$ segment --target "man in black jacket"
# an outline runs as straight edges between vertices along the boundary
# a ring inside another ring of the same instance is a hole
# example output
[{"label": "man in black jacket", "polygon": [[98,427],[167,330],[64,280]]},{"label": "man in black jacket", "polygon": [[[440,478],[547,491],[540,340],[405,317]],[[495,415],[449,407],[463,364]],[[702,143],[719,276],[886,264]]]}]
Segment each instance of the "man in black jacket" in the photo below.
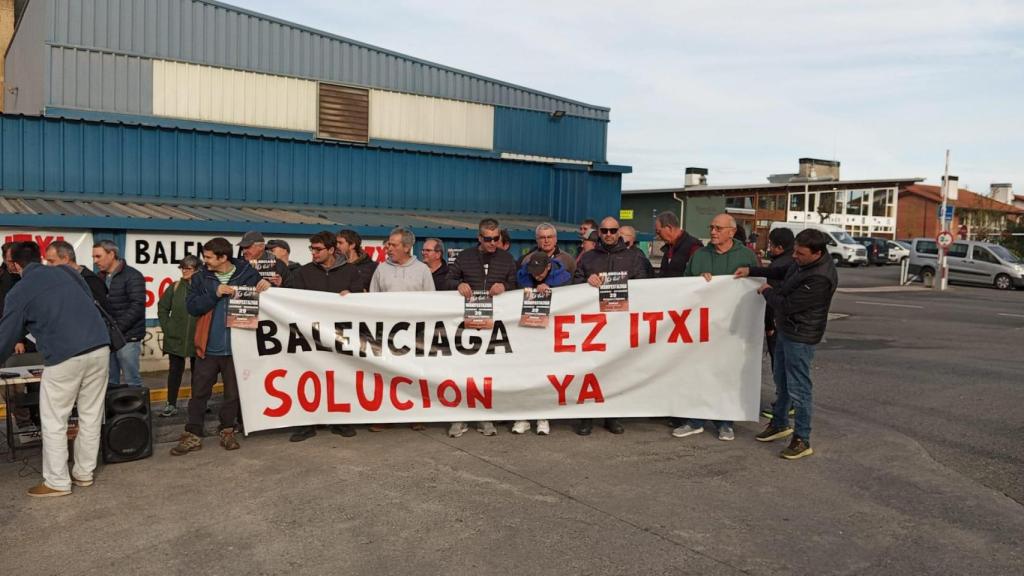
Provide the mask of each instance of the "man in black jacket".
[{"label": "man in black jacket", "polygon": [[351,290],[355,292],[369,292],[370,283],[378,265],[376,261],[366,253],[361,244],[361,235],[353,229],[343,229],[336,235],[336,256],[345,260],[359,272],[360,278],[359,290]]},{"label": "man in black jacket", "polygon": [[447,279],[449,267],[447,263],[445,248],[442,240],[438,238],[429,238],[425,240],[421,249],[422,261],[427,265],[431,272],[436,291],[448,290]]},{"label": "man in black jacket", "polygon": [[[797,459],[814,454],[810,442],[812,403],[811,363],[817,343],[821,341],[826,328],[830,304],[839,281],[832,259],[828,254],[826,237],[819,230],[807,229],[796,235],[791,265],[785,270],[778,268],[739,268],[734,275],[738,278],[749,276],[783,280],[777,288],[765,283],[758,290],[775,313],[777,336],[774,373],[777,395],[773,410],[773,418],[764,431],[756,436],[758,441],[768,442],[792,436],[791,444],[779,454],[786,459]],[[795,409],[795,429],[790,427],[788,413],[791,402]]]},{"label": "man in black jacket", "polygon": [[123,370],[125,384],[129,386],[142,386],[142,379],[139,369],[142,341],[145,336],[145,313],[146,293],[144,277],[139,271],[127,265],[119,256],[119,247],[110,240],[103,240],[93,245],[93,259],[107,288],[107,310],[116,322],[127,342],[121,349],[110,353],[109,386],[116,386],[120,384]]},{"label": "man in black jacket", "polygon": [[[463,250],[449,266],[448,289],[455,289],[466,299],[471,297],[473,291],[486,291],[492,296],[496,296],[506,291],[516,288],[517,267],[514,258],[506,251],[499,249],[500,230],[498,221],[489,217],[480,221],[478,228],[478,247]],[[465,422],[455,422],[449,427],[449,437],[459,437],[469,428]],[[480,432],[486,436],[496,435],[497,431],[492,421],[480,421],[477,425]]]},{"label": "man in black jacket", "polygon": [[[640,250],[630,250],[621,239],[619,223],[615,218],[607,217],[601,221],[599,229],[600,241],[595,249],[584,253],[581,257],[574,275],[573,284],[586,283],[598,289],[604,282],[600,274],[607,272],[627,272],[627,278],[631,280],[648,278],[647,272],[642,260],[644,258]],[[613,434],[624,434],[624,428],[617,418],[605,418],[604,427]],[[576,428],[576,434],[585,436],[592,432],[592,419],[581,419]]]},{"label": "man in black jacket", "polygon": [[[359,273],[355,267],[336,255],[336,236],[328,231],[322,231],[310,237],[310,244],[311,262],[304,265],[291,275],[285,287],[289,288],[337,293],[344,296],[352,292],[360,292],[362,283]],[[290,442],[301,442],[316,435],[316,426],[305,426],[295,428],[290,438]],[[356,436],[356,429],[350,425],[333,425],[330,431],[345,437]]]},{"label": "man in black jacket", "polygon": [[703,246],[702,242],[681,228],[677,216],[672,212],[662,212],[655,219],[655,234],[666,243],[661,248],[663,255],[659,274],[660,278],[675,277],[682,277],[691,256]]},{"label": "man in black jacket", "polygon": [[289,273],[287,263],[281,260],[267,249],[267,244],[262,233],[255,231],[250,231],[245,233],[237,245],[242,251],[242,258],[249,262],[257,272],[273,286],[283,286],[288,279]]},{"label": "man in black jacket", "polygon": [[[792,252],[793,254],[794,234],[790,228],[777,228],[769,233],[769,254],[771,261],[768,269],[776,269],[787,270],[793,262]],[[770,306],[766,306],[765,315],[765,331],[766,343],[774,372],[774,362],[775,346],[777,342],[774,310]],[[781,286],[782,280],[768,279],[768,284],[775,288]]]}]

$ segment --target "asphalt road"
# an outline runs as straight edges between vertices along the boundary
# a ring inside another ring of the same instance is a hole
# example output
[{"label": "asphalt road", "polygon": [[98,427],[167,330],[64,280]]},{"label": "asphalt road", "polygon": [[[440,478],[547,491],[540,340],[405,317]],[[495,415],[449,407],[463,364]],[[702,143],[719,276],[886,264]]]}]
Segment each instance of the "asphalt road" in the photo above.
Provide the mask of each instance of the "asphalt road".
[{"label": "asphalt road", "polygon": [[919,442],[936,460],[1024,504],[1024,445],[1019,441],[1024,431],[1024,291],[1000,291],[992,288],[954,285],[946,291],[870,292],[846,292],[851,288],[892,285],[898,281],[898,266],[879,268],[840,268],[841,293],[834,300],[832,312],[849,316],[833,321],[816,359],[816,402],[821,408],[840,411],[880,427],[895,430]]},{"label": "asphalt road", "polygon": [[[1021,376],[1024,328],[1024,293],[960,287],[943,294],[914,290],[872,292],[895,284],[896,268],[843,269],[832,322],[815,360],[815,456],[792,463],[777,458],[781,444],[763,445],[752,439],[764,424],[738,423],[736,442],[719,442],[710,434],[679,440],[658,420],[628,420],[626,434],[615,437],[599,429],[587,439],[575,436],[565,422],[556,422],[550,437],[469,434],[459,439],[446,439],[442,424],[419,433],[400,427],[345,439],[325,432],[301,444],[290,444],[283,432],[259,433],[243,439],[241,451],[224,452],[209,438],[202,451],[172,458],[164,442],[150,459],[100,468],[96,484],[65,498],[33,500],[22,493],[38,481],[39,456],[0,465],[0,568],[12,574],[483,574],[839,574],[843,575],[936,574],[1008,575],[1024,573],[1024,494],[1021,489],[1024,380]],[[772,392],[767,364],[763,376],[765,400]]]}]

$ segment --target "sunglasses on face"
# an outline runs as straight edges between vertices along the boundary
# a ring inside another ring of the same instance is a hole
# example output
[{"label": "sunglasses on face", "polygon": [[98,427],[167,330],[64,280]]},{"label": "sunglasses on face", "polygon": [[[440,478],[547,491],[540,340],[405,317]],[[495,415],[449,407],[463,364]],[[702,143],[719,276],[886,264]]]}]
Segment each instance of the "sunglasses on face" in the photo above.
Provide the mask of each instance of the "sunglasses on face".
[{"label": "sunglasses on face", "polygon": [[619,229],[619,228],[615,227],[617,228],[601,228],[599,229],[601,234],[605,234],[605,235],[618,233]]},{"label": "sunglasses on face", "polygon": [[499,241],[500,237],[501,236],[488,236],[480,235],[480,239],[485,242],[495,242]]}]

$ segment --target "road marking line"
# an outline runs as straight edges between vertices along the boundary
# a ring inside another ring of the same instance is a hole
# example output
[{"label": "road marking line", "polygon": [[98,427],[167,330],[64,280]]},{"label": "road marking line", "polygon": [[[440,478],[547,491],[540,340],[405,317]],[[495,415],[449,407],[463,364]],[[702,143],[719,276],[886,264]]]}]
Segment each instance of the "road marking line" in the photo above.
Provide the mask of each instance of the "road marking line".
[{"label": "road marking line", "polygon": [[877,302],[859,301],[854,302],[860,304],[883,306],[907,308],[923,309],[923,306],[911,305],[889,303]]},{"label": "road marking line", "polygon": [[1019,318],[1024,318],[1024,315],[1019,314],[1001,313],[996,314],[1000,316]]}]

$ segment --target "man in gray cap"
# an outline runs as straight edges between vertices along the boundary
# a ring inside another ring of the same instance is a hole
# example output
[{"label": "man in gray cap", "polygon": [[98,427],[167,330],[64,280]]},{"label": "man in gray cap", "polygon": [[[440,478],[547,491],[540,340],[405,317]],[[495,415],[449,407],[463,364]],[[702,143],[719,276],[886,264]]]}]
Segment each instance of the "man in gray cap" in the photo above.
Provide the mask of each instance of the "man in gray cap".
[{"label": "man in gray cap", "polygon": [[279,259],[272,253],[267,250],[267,246],[264,236],[259,231],[248,231],[237,244],[242,250],[242,258],[250,263],[264,279],[268,280],[273,286],[281,287],[289,276],[289,270],[287,264]]},{"label": "man in gray cap", "polygon": [[272,253],[279,260],[285,263],[290,274],[302,266],[300,264],[290,260],[290,246],[285,240],[279,239],[271,239],[266,245],[266,249]]}]

